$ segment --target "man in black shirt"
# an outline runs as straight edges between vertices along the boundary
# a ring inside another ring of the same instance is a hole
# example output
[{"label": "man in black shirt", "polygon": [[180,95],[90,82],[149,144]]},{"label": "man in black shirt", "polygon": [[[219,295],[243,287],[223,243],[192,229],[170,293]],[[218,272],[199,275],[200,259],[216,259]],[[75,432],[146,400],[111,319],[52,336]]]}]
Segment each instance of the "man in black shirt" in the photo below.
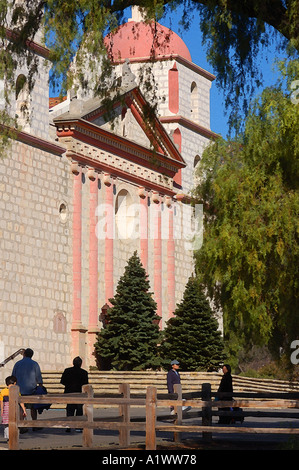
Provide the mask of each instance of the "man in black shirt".
[{"label": "man in black shirt", "polygon": [[[60,383],[64,385],[65,387],[64,393],[82,393],[82,385],[88,384],[88,372],[81,368],[82,364],[82,360],[79,356],[73,359],[73,367],[67,368],[63,372]],[[66,410],[67,416],[74,416],[76,411],[76,416],[83,416],[83,404],[67,404]]]}]

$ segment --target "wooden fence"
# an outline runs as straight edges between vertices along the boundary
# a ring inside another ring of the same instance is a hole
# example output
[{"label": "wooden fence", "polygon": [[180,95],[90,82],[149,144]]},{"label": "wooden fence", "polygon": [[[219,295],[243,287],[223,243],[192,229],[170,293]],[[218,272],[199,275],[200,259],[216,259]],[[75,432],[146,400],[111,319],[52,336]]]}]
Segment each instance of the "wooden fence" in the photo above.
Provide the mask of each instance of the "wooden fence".
[{"label": "wooden fence", "polygon": [[[132,430],[145,432],[145,450],[155,450],[157,445],[156,435],[158,431],[173,432],[175,441],[180,441],[180,433],[202,433],[204,440],[210,440],[213,433],[258,433],[299,434],[299,428],[293,427],[256,427],[225,425],[212,425],[212,416],[228,415],[233,416],[234,412],[220,410],[232,406],[232,401],[216,400],[211,398],[217,394],[211,392],[211,385],[207,383],[202,385],[202,390],[198,392],[182,393],[181,385],[176,385],[175,394],[158,394],[156,387],[148,386],[146,395],[134,396],[130,395],[130,384],[119,384],[119,394],[94,395],[92,385],[84,385],[82,394],[37,395],[21,397],[18,386],[11,386],[9,397],[9,449],[14,450],[19,449],[19,428],[37,427],[50,428],[64,427],[69,428],[81,428],[83,432],[83,446],[89,448],[93,447],[93,429],[119,430],[119,443],[121,447],[128,447],[130,443],[130,434]],[[234,393],[233,407],[240,407],[244,416],[269,417],[285,417],[299,418],[299,413],[284,412],[280,414],[272,410],[299,409],[299,393],[294,393],[238,393],[238,399]],[[20,420],[20,405],[23,402],[30,404],[84,404],[84,417],[76,417],[29,420]],[[119,406],[119,416],[110,420],[106,418],[95,418],[93,407],[97,406]],[[131,406],[145,407],[145,418],[137,420],[131,417]],[[159,416],[157,410],[162,407],[174,407],[175,416]],[[185,425],[183,421],[201,416],[201,424]],[[192,411],[185,413],[181,410],[183,406],[192,406]],[[168,423],[161,424],[160,420],[167,421],[168,418]],[[268,411],[261,412],[262,408]]]}]

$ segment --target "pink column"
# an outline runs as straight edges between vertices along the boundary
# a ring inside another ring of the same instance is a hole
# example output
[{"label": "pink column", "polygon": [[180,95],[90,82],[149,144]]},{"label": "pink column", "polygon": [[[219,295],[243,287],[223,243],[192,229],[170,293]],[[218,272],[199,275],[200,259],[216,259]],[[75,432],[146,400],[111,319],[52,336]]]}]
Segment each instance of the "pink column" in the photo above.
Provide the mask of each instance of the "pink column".
[{"label": "pink column", "polygon": [[[155,226],[154,241],[154,291],[155,299],[157,303],[157,314],[162,318],[162,251],[161,228],[161,208],[160,201],[155,202],[155,218],[154,222]],[[160,322],[160,327],[162,327],[161,320]],[[158,200],[156,195],[155,201]]]},{"label": "pink column", "polygon": [[140,258],[143,266],[147,273],[148,270],[148,212],[147,195],[147,191],[143,188],[139,188],[140,206]]},{"label": "pink column", "polygon": [[73,171],[74,178],[73,195],[73,311],[71,331],[72,337],[72,353],[73,357],[79,354],[79,336],[82,325],[81,324],[81,259],[82,253],[81,255],[82,208],[82,170],[78,165]]},{"label": "pink column", "polygon": [[168,211],[169,219],[169,227],[167,245],[167,278],[168,300],[168,314],[169,318],[173,316],[173,313],[175,309],[175,244],[174,239],[173,216],[173,207],[170,203],[168,206],[169,212]]},{"label": "pink column", "polygon": [[88,172],[90,183],[90,195],[89,218],[89,314],[88,337],[88,351],[89,365],[95,365],[94,350],[94,344],[96,340],[96,335],[99,330],[98,325],[98,314],[99,316],[98,307],[98,241],[96,233],[96,211],[98,204],[98,176],[91,168]]},{"label": "pink column", "polygon": [[105,195],[106,213],[105,217],[106,221],[105,248],[105,298],[107,303],[109,304],[109,299],[113,297],[114,293],[113,282],[113,243],[114,233],[113,226],[114,218],[113,195],[113,187],[111,179],[108,174],[104,176],[105,191]]}]

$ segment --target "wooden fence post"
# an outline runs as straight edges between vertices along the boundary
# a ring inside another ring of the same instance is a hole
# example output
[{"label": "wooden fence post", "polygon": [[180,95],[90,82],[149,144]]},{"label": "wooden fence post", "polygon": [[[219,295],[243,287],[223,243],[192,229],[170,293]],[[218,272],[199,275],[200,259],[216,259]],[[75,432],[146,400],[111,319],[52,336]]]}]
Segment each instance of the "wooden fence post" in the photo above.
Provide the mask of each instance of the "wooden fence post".
[{"label": "wooden fence post", "polygon": [[19,450],[19,435],[18,424],[20,415],[19,404],[19,387],[16,385],[12,385],[9,389],[9,450]]},{"label": "wooden fence post", "polygon": [[[202,425],[205,426],[211,426],[212,424],[212,410],[211,406],[203,406],[202,409]],[[209,383],[203,383],[202,386],[202,400],[205,401],[209,402],[211,399],[211,384]],[[212,433],[210,432],[204,432],[202,433],[204,441],[211,441],[212,439]]]},{"label": "wooden fence post", "polygon": [[[83,428],[83,446],[86,447],[92,447],[93,443],[93,429],[91,428]],[[84,415],[87,416],[87,420],[90,424],[91,423],[93,422],[94,409],[92,404],[85,404],[84,407]],[[85,384],[82,388],[83,393],[86,393],[88,398],[93,398],[94,394],[94,393],[93,389],[91,385]]]},{"label": "wooden fence post", "polygon": [[[175,409],[174,407],[177,417],[175,423],[177,425],[182,425],[182,406],[175,406]],[[178,400],[182,400],[182,385],[180,384],[174,384],[174,393],[177,393],[178,396]],[[180,442],[181,440],[181,433],[179,432],[174,432],[174,442]]]},{"label": "wooden fence post", "polygon": [[147,387],[146,400],[146,450],[156,450],[156,409],[157,395],[157,391],[155,387],[150,386]]},{"label": "wooden fence post", "polygon": [[[119,415],[123,417],[123,422],[125,425],[124,427],[120,428],[119,433],[119,442],[120,446],[129,446],[130,444],[130,430],[129,426],[130,420],[130,404],[123,404],[119,406]],[[124,383],[119,385],[119,393],[122,393],[124,398],[130,398],[130,384]]]}]

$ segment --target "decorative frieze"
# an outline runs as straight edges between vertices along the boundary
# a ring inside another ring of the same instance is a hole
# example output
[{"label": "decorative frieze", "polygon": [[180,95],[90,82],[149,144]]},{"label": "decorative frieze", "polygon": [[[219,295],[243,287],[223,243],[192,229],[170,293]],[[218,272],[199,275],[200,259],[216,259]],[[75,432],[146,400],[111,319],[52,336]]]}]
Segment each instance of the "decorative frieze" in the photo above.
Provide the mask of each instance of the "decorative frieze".
[{"label": "decorative frieze", "polygon": [[[87,168],[88,177],[91,178],[95,169],[105,171],[105,168],[109,169],[112,173],[118,175],[118,172],[129,179],[133,178],[145,181],[147,185],[151,183],[169,191],[173,191],[173,179],[170,177],[152,169],[143,166],[136,162],[127,160],[125,157],[104,151],[92,146],[73,139],[70,142],[68,138],[68,149],[66,154],[71,160],[71,171],[73,174],[77,174],[79,170],[79,165],[83,165],[86,164]],[[94,168],[91,164],[94,163]]]}]

